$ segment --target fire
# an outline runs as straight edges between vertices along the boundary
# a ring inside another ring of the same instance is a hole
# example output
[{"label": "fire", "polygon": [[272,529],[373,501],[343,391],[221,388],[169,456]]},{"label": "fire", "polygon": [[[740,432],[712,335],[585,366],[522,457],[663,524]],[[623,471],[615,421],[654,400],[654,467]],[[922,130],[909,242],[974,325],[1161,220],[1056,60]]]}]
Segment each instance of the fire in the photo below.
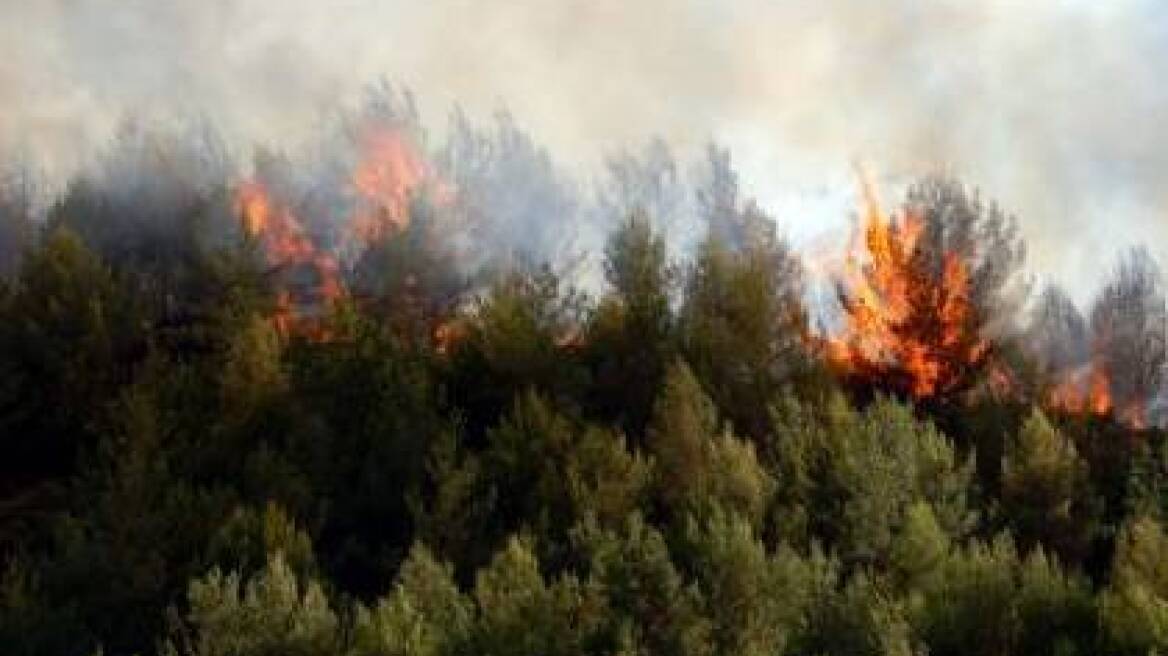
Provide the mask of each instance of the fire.
[{"label": "fire", "polygon": [[1105,367],[1096,362],[1091,365],[1085,373],[1081,371],[1070,374],[1055,385],[1048,393],[1048,403],[1055,409],[1072,414],[1081,414],[1089,412],[1100,416],[1109,414],[1114,409],[1110,391],[1110,375]]},{"label": "fire", "polygon": [[922,239],[926,229],[924,217],[911,209],[896,217],[885,216],[870,184],[863,183],[864,213],[858,241],[854,238],[838,288],[846,316],[844,335],[828,342],[828,359],[849,374],[884,380],[921,399],[948,392],[961,383],[971,369],[985,362],[989,345],[975,331],[968,265],[957,252],[942,252],[939,263]]},{"label": "fire", "polygon": [[1067,374],[1049,390],[1046,397],[1047,403],[1054,410],[1068,414],[1079,415],[1089,414],[1099,417],[1114,417],[1131,428],[1142,429],[1146,427],[1146,404],[1141,398],[1124,403],[1117,403],[1112,394],[1112,381],[1108,366],[1097,356],[1089,365]]},{"label": "fire", "polygon": [[440,322],[435,328],[432,336],[435,352],[444,356],[452,353],[457,344],[465,340],[469,332],[469,327],[465,319],[460,317],[456,317]]},{"label": "fire", "polygon": [[[274,274],[280,277],[284,287],[278,291],[273,319],[280,333],[287,334],[309,314],[317,313],[344,295],[339,266],[335,256],[320,250],[291,211],[272,197],[265,185],[254,180],[241,183],[236,192],[236,208],[246,233],[259,243]],[[308,281],[296,280],[297,276],[308,277]],[[300,292],[299,297],[293,294],[293,286]]]},{"label": "fire", "polygon": [[286,333],[294,328],[301,334],[318,334],[323,310],[346,295],[338,253],[348,255],[350,246],[359,252],[370,244],[402,232],[409,226],[412,201],[423,191],[440,204],[448,202],[453,195],[433,171],[412,137],[405,131],[392,126],[370,124],[364,127],[358,145],[360,155],[346,179],[354,202],[347,220],[329,240],[336,249],[326,251],[313,239],[297,216],[260,181],[250,180],[241,183],[236,190],[235,203],[244,231],[259,243],[280,285],[274,320],[281,331]]},{"label": "fire", "polygon": [[430,170],[422,156],[407,136],[399,130],[370,128],[365,131],[362,140],[362,158],[352,175],[352,186],[361,206],[351,224],[355,236],[366,242],[376,241],[408,227],[411,200],[416,192],[431,176]]}]

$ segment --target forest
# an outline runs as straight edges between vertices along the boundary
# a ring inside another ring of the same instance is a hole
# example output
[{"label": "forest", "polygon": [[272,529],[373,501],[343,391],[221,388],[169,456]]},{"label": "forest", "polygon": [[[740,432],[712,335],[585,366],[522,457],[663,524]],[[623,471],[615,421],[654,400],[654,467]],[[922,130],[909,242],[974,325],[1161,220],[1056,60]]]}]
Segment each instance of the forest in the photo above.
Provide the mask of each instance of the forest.
[{"label": "forest", "polygon": [[199,122],[181,129],[129,121],[104,150],[57,188],[14,166],[0,184],[0,647],[2,655],[312,656],[630,654],[1044,655],[1168,653],[1168,380],[1168,313],[1158,263],[1138,246],[1113,265],[1084,310],[1063,288],[1035,284],[1019,225],[1024,221],[957,178],[924,174],[888,205],[864,174],[848,250],[828,267],[811,263],[785,239],[783,227],[742,189],[728,151],[715,145],[687,165],[661,141],[611,156],[595,183],[580,184],[506,114],[478,123],[455,110],[440,140],[424,129],[410,95],[385,86],[323,123],[318,140],[297,151],[259,147],[241,156]]}]

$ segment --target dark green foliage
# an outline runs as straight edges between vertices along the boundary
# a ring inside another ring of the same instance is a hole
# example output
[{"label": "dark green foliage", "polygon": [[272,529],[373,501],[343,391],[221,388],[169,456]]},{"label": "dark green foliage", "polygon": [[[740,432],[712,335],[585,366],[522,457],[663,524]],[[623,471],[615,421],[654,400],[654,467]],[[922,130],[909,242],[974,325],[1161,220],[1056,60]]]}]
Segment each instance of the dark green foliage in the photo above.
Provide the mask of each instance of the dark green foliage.
[{"label": "dark green foliage", "polygon": [[403,231],[394,233],[378,241],[365,250],[354,266],[352,286],[354,292],[366,301],[365,306],[370,313],[394,327],[397,334],[419,344],[429,344],[435,329],[441,322],[450,318],[466,284],[457,268],[454,250],[443,240],[442,229],[436,218],[437,210],[420,199],[412,206],[409,225]]},{"label": "dark green foliage", "polygon": [[71,472],[80,449],[93,446],[92,423],[102,415],[103,405],[113,400],[118,385],[127,381],[143,347],[144,327],[134,307],[135,300],[102,261],[67,230],[57,230],[47,237],[43,245],[27,255],[11,288],[0,299],[0,437],[6,451],[0,469],[7,477],[30,477]]},{"label": "dark green foliage", "polygon": [[759,439],[767,430],[766,404],[782,383],[806,369],[803,339],[807,333],[807,318],[803,303],[803,268],[777,231],[775,222],[753,200],[741,198],[736,175],[728,151],[711,145],[708,152],[709,167],[704,184],[697,191],[701,215],[707,226],[706,239],[700,244],[687,271],[684,298],[680,308],[679,329],[683,354],[718,406],[739,432]]},{"label": "dark green foliage", "polygon": [[1131,464],[1127,490],[1128,511],[1135,516],[1144,515],[1154,517],[1162,521],[1168,518],[1168,441],[1160,436],[1149,436],[1148,439],[1139,443]]},{"label": "dark green foliage", "polygon": [[509,534],[524,529],[542,538],[539,544],[545,556],[556,558],[554,545],[562,544],[574,523],[587,517],[608,525],[618,525],[629,513],[641,507],[651,478],[648,461],[628,451],[619,434],[592,426],[581,426],[558,412],[532,391],[518,396],[511,412],[488,435],[486,448],[478,455],[462,454],[460,464],[448,441],[437,444],[432,457],[437,488],[430,505],[422,510],[422,534],[447,556],[458,556],[457,562],[480,566]]},{"label": "dark green foliage", "polygon": [[244,579],[236,572],[224,574],[217,568],[191,583],[187,593],[188,610],[184,621],[164,650],[170,654],[188,656],[262,656],[275,653],[302,656],[333,653],[339,646],[338,619],[318,581],[301,579],[288,566],[277,551],[268,560],[265,568],[254,578]]},{"label": "dark green foliage", "polygon": [[914,653],[909,626],[899,602],[880,589],[880,584],[863,571],[850,579],[841,590],[824,590],[813,605],[808,622],[809,626],[797,653],[858,654],[897,656],[909,656]]},{"label": "dark green foliage", "polygon": [[413,539],[413,527],[408,499],[425,485],[426,458],[432,443],[453,429],[435,402],[435,385],[426,354],[405,345],[390,331],[359,317],[327,344],[304,344],[293,354],[289,375],[290,390],[279,418],[283,434],[275,433],[269,447],[286,456],[292,470],[302,472],[313,494],[303,511],[328,514],[319,527],[323,566],[349,589],[367,595],[379,591],[403,558]]},{"label": "dark green foliage", "polygon": [[1102,597],[1102,618],[1109,646],[1117,653],[1128,654],[1156,653],[1168,648],[1168,559],[1164,558],[1168,550],[1168,538],[1161,523],[1151,518],[1135,516],[1122,530],[1117,543],[1110,584]]},{"label": "dark green foliage", "polygon": [[[313,315],[312,331],[272,320],[278,291],[255,244],[230,231],[213,231],[224,243],[200,241],[222,200],[214,175],[193,180],[159,170],[137,190],[156,205],[137,211],[99,176],[71,188],[53,221],[85,230],[52,229],[28,251],[0,291],[0,651],[6,655],[329,656],[575,655],[1142,654],[1168,651],[1167,446],[1161,430],[1133,430],[1105,416],[1071,417],[1031,409],[1048,376],[1081,354],[1060,351],[1082,328],[1063,297],[1049,296],[1037,358],[1003,339],[994,342],[995,357],[1017,356],[1013,375],[1032,367],[1041,381],[1002,393],[983,378],[961,382],[970,393],[908,406],[870,386],[848,399],[817,360],[801,301],[800,267],[756,205],[740,198],[728,157],[714,149],[697,202],[709,229],[679,281],[644,206],[680,213],[676,176],[666,152],[647,164],[616,162],[612,205],[623,212],[605,252],[607,290],[594,304],[545,267],[521,267],[470,281],[438,223],[473,208],[415,201],[409,226],[343,264],[349,297]],[[935,182],[913,188],[909,200],[952,226],[927,238],[1005,251],[978,254],[975,284],[987,307],[1009,308],[1017,252],[1010,220],[958,186]],[[497,200],[514,167],[535,173],[534,186],[568,204],[550,163],[504,119],[496,136],[465,132],[446,167],[469,180],[476,160],[500,167],[496,181],[466,193]],[[1152,297],[1142,317],[1155,319],[1158,305],[1138,265],[1114,298]],[[1151,324],[1126,336],[1109,357],[1132,356],[1131,340],[1156,334]],[[538,249],[552,249],[560,236],[540,232]],[[130,148],[126,166],[156,161]],[[0,223],[0,259],[11,236]],[[144,232],[123,244],[123,230]]]},{"label": "dark green foliage", "polygon": [[778,505],[772,512],[779,525],[778,535],[801,543],[820,539],[837,550],[847,563],[887,564],[895,536],[902,531],[908,512],[915,504],[926,503],[942,530],[954,539],[965,535],[972,527],[974,516],[968,501],[974,463],[962,462],[951,443],[930,424],[915,419],[909,409],[884,398],[861,413],[851,408],[837,395],[818,413],[788,400],[776,414],[776,438],[780,442],[773,457],[779,473]]},{"label": "dark green foliage", "polygon": [[667,374],[663,391],[656,405],[648,436],[648,449],[655,459],[657,475],[657,494],[673,517],[683,517],[691,512],[703,518],[720,508],[736,512],[757,526],[761,520],[773,488],[773,481],[757,460],[753,444],[735,437],[719,427],[713,404],[703,391],[685,363],[675,363]]},{"label": "dark green foliage", "polygon": [[474,619],[473,603],[457,588],[449,568],[436,561],[427,549],[419,545],[412,549],[409,557],[403,564],[392,592],[370,609],[358,607],[353,636],[353,652],[365,656],[435,656],[453,652],[469,638]]},{"label": "dark green foliage", "polygon": [[586,558],[588,577],[603,586],[611,611],[608,621],[613,625],[609,628],[634,652],[680,656],[711,653],[710,636],[713,626],[701,612],[702,596],[696,585],[686,582],[671,560],[669,550],[661,533],[645,522],[639,514],[633,514],[619,530],[605,530],[586,523],[577,534],[578,547]]},{"label": "dark green foliage", "polygon": [[562,286],[557,276],[547,267],[530,272],[514,272],[501,276],[463,324],[465,336],[451,347],[453,351],[449,383],[451,398],[464,412],[467,426],[474,438],[481,437],[487,428],[496,424],[517,394],[531,388],[557,401],[567,401],[580,391],[586,374],[575,355],[582,299]]},{"label": "dark green foliage", "polygon": [[769,555],[749,522],[734,513],[715,511],[704,521],[691,520],[687,526],[683,554],[687,554],[688,569],[693,572],[705,601],[705,612],[713,623],[711,639],[716,653],[753,654],[778,654],[798,637],[815,592],[816,578],[815,563],[806,561],[786,547]]},{"label": "dark green foliage", "polygon": [[716,239],[710,239],[701,246],[689,274],[679,328],[683,353],[706,389],[737,430],[756,437],[765,433],[767,421],[766,403],[785,381],[801,369],[804,315],[800,300],[801,284],[797,267],[788,263],[786,251],[752,248],[737,253]]},{"label": "dark green foliage", "polygon": [[1003,464],[1001,488],[1001,511],[1021,547],[1026,550],[1036,545],[1043,545],[1065,563],[1081,563],[1094,536],[1099,509],[1093,498],[1086,464],[1079,456],[1072,442],[1051,425],[1040,411],[1035,410],[1017,435],[1009,441]]},{"label": "dark green foliage", "polygon": [[910,598],[913,623],[933,654],[1003,654],[1007,653],[1060,654],[1094,653],[1096,612],[1089,587],[1079,576],[1065,573],[1039,549],[1021,560],[1008,536],[1000,536],[991,543],[975,543],[946,554],[939,568]]},{"label": "dark green foliage", "polygon": [[646,215],[634,212],[613,234],[606,248],[605,273],[611,292],[598,305],[588,325],[586,354],[592,373],[592,405],[603,420],[618,423],[634,436],[641,436],[649,419],[649,413],[674,347],[674,318],[669,304],[674,274],[666,261],[664,240],[653,233]]}]

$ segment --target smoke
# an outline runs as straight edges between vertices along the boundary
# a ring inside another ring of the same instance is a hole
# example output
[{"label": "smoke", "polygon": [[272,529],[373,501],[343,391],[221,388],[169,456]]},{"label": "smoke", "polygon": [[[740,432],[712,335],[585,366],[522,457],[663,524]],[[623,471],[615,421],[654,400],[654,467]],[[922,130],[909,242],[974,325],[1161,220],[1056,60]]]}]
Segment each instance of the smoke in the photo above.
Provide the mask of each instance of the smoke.
[{"label": "smoke", "polygon": [[1108,3],[918,2],[737,2],[595,1],[485,3],[455,0],[407,3],[366,0],[258,0],[169,3],[146,0],[2,0],[0,65],[0,156],[30,155],[62,179],[110,139],[125,115],[201,117],[222,130],[228,145],[243,153],[257,142],[291,146],[306,143],[344,100],[356,98],[364,85],[383,76],[416,90],[422,112],[440,132],[449,108],[459,102],[471,116],[487,116],[503,105],[558,161],[583,179],[599,174],[604,156],[660,136],[688,160],[711,138],[730,146],[746,189],[770,209],[796,243],[816,243],[824,231],[843,229],[855,193],[849,165],[861,158],[893,185],[938,168],[958,173],[1018,214],[1029,243],[1030,266],[1067,285],[1082,301],[1121,249],[1135,242],[1164,243],[1168,133],[1159,127],[1168,110],[1168,89],[1161,83],[1168,60],[1168,16],[1152,0]]}]

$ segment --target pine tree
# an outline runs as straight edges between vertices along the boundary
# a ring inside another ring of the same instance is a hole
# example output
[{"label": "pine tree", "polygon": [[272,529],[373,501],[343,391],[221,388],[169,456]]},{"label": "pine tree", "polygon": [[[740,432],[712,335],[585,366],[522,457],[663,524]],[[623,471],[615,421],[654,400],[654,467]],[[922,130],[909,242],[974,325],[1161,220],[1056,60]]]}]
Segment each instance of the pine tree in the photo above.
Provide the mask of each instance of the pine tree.
[{"label": "pine tree", "polygon": [[1168,649],[1168,561],[1163,557],[1168,551],[1168,536],[1159,522],[1149,517],[1132,517],[1123,528],[1117,541],[1110,583],[1101,600],[1103,625],[1111,651],[1120,654],[1139,654],[1156,653]]},{"label": "pine tree", "polygon": [[1003,466],[1001,489],[1001,511],[1023,550],[1028,550],[1036,545],[1044,545],[1066,563],[1081,563],[1093,538],[1099,509],[1094,505],[1086,465],[1069,439],[1053,427],[1043,414],[1036,408],[1013,439],[1008,441]]},{"label": "pine tree", "polygon": [[648,436],[649,450],[654,457],[658,474],[657,493],[676,518],[692,512],[702,516],[718,508],[739,513],[756,525],[760,523],[775,483],[758,461],[753,444],[718,429],[715,408],[687,366],[679,361],[667,371],[664,388],[656,405]]}]

